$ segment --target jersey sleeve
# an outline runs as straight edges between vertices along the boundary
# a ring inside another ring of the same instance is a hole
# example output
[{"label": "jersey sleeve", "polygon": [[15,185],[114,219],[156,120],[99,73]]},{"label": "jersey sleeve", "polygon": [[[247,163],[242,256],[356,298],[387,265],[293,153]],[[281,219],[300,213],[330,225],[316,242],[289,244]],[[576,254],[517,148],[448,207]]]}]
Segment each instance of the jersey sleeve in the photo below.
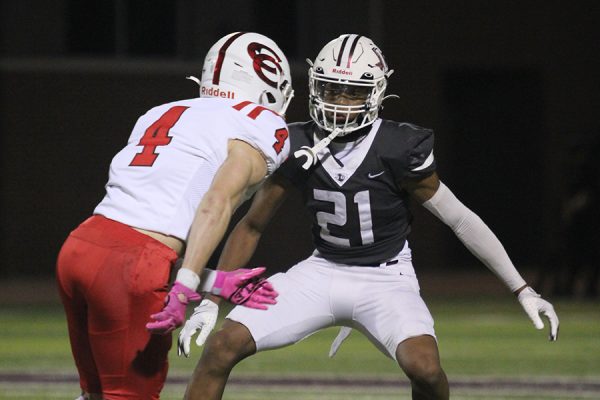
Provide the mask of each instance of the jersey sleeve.
[{"label": "jersey sleeve", "polygon": [[412,142],[414,143],[413,147],[409,150],[408,157],[408,166],[405,178],[415,178],[424,177],[434,172],[436,168],[436,164],[433,151],[434,143],[434,134],[432,130],[425,129],[421,129],[415,133]]},{"label": "jersey sleeve", "polygon": [[303,159],[297,159],[293,153],[303,146],[311,146],[310,139],[307,134],[307,127],[310,123],[292,123],[288,125],[290,148],[289,156],[276,172],[278,175],[283,177],[296,186],[298,186],[307,179],[309,172],[301,167],[305,160]]},{"label": "jersey sleeve", "polygon": [[262,112],[257,112],[253,115],[251,110],[262,109],[260,106],[252,105],[256,108],[249,107],[250,113],[234,113],[240,128],[238,133],[235,138],[246,142],[259,151],[263,156],[267,164],[268,175],[272,174],[288,157],[290,150],[288,127],[282,117],[266,109]]},{"label": "jersey sleeve", "polygon": [[394,174],[396,182],[401,185],[402,181],[406,179],[417,179],[426,177],[436,170],[436,165],[435,159],[433,154],[434,140],[434,134],[432,130],[405,123],[397,123],[389,121],[385,125],[386,147],[384,151],[383,158]]}]

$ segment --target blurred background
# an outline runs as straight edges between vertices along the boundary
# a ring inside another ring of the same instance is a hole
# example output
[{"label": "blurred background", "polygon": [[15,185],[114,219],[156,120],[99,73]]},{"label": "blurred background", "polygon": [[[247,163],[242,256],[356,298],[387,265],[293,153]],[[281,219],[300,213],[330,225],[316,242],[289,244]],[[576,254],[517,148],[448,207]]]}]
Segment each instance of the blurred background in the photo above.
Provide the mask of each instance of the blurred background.
[{"label": "blurred background", "polygon": [[[288,112],[288,121],[307,121],[307,58],[313,59],[324,44],[343,33],[358,33],[374,39],[395,71],[387,90],[401,98],[388,100],[380,116],[433,128],[436,133],[436,157],[441,178],[465,204],[478,213],[503,242],[514,262],[539,289],[556,295],[597,296],[600,217],[598,213],[600,110],[600,4],[596,1],[405,1],[229,0],[225,1],[57,0],[0,0],[0,279],[9,282],[18,278],[50,280],[59,248],[69,232],[90,214],[103,195],[111,157],[124,145],[138,116],[154,105],[198,95],[198,87],[185,76],[200,75],[204,55],[211,45],[226,33],[251,30],[272,37],[289,57],[296,96]],[[483,269],[444,225],[415,207],[415,225],[410,239],[417,272],[446,275]],[[294,197],[285,204],[267,232],[252,262],[280,270],[288,267],[311,252],[311,237],[300,199]]]}]

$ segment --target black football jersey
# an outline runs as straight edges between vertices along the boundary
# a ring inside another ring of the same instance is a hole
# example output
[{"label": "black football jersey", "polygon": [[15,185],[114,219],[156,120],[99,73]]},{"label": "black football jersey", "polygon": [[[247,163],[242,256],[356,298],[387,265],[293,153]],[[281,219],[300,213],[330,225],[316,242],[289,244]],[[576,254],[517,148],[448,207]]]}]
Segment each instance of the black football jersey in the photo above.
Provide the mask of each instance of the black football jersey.
[{"label": "black football jersey", "polygon": [[324,136],[313,122],[289,124],[291,148],[290,156],[276,173],[284,176],[300,189],[312,218],[312,232],[315,245],[320,254],[331,261],[353,265],[376,265],[389,260],[400,252],[410,231],[411,218],[406,191],[401,188],[404,179],[425,177],[435,170],[433,151],[434,136],[432,131],[410,124],[378,119],[370,128],[369,132],[355,140],[344,143],[336,141],[318,154],[318,162],[307,171],[300,167],[306,158],[296,159],[292,154],[302,146],[311,147]]}]

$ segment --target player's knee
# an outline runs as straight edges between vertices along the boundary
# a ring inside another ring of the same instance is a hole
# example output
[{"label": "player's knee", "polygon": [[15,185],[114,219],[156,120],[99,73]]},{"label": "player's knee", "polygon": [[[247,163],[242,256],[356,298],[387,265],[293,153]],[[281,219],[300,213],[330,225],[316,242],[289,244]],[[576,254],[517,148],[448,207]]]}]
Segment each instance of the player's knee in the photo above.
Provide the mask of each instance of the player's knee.
[{"label": "player's knee", "polygon": [[428,335],[424,335],[407,339],[398,346],[396,354],[399,364],[412,383],[427,386],[433,386],[445,380],[445,375],[441,367],[437,345],[434,338]]},{"label": "player's knee", "polygon": [[425,357],[421,358],[414,358],[404,365],[404,370],[411,382],[421,385],[432,386],[436,386],[445,379],[445,376],[438,359],[430,357]]},{"label": "player's knee", "polygon": [[239,350],[233,347],[230,339],[226,332],[218,331],[207,340],[202,358],[208,358],[210,361],[210,365],[223,365],[232,364],[237,357]]},{"label": "player's knee", "polygon": [[202,358],[217,368],[230,368],[238,362],[255,352],[255,346],[250,334],[243,331],[245,330],[237,329],[221,329],[211,336],[207,341]]}]

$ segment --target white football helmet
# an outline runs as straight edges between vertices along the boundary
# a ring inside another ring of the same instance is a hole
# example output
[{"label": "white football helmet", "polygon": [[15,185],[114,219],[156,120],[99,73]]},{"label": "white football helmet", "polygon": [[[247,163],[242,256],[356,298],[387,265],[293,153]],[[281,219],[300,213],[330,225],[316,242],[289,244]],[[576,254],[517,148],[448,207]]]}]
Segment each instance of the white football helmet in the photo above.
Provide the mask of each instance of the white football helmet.
[{"label": "white football helmet", "polygon": [[354,34],[344,34],[325,45],[316,58],[314,62],[307,60],[310,65],[308,72],[309,78],[309,109],[311,118],[322,128],[328,131],[339,130],[339,137],[371,124],[376,120],[384,97],[388,78],[394,71],[389,70],[381,51],[369,38]]},{"label": "white football helmet", "polygon": [[194,77],[187,77],[200,84],[200,97],[215,97],[247,100],[267,108],[283,116],[293,96],[292,82],[289,64],[284,54],[274,41],[263,35],[257,33],[243,32],[236,32],[225,36],[215,43],[208,52],[205,58],[200,81]]}]

